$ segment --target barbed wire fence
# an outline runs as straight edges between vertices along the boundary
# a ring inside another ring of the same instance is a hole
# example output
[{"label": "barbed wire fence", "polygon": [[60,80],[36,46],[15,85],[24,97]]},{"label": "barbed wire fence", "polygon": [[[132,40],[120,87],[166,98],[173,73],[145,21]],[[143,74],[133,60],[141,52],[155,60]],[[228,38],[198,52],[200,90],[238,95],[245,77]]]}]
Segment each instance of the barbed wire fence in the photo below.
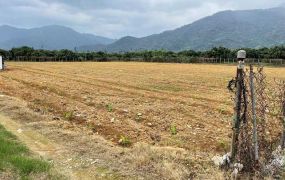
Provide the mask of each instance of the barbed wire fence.
[{"label": "barbed wire fence", "polygon": [[236,178],[240,171],[257,177],[274,176],[281,168],[285,163],[284,149],[285,147],[285,81],[277,80],[272,81],[268,79],[262,66],[256,68],[252,65],[246,68],[243,60],[239,60],[239,64],[237,70],[237,74],[235,79],[231,80],[228,87],[233,92],[234,112],[234,116],[232,124],[232,137],[231,152],[221,158],[221,162],[220,165],[230,167],[229,169],[233,169],[232,176]]}]

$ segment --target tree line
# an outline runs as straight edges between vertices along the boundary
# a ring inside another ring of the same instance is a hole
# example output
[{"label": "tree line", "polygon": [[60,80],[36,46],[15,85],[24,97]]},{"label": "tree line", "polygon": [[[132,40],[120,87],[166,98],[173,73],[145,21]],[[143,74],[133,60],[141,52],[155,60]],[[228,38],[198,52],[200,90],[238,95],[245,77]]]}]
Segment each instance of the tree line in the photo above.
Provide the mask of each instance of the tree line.
[{"label": "tree line", "polygon": [[[205,51],[201,51],[187,50],[179,52],[168,51],[164,50],[156,50],[144,51],[130,52],[110,53],[101,51],[95,52],[81,52],[73,51],[65,49],[61,50],[52,50],[34,49],[31,47],[24,46],[17,48],[13,48],[10,50],[6,50],[0,49],[0,55],[4,57],[4,59],[8,60],[21,61],[133,61],[156,62],[168,62],[189,63],[197,61],[198,58],[213,58],[223,60],[234,59],[236,58],[236,54],[239,49],[230,49],[223,47],[215,47],[209,50]],[[285,46],[274,46],[276,47],[255,49],[251,48],[242,48],[247,51],[247,57],[254,59],[285,59]]]}]

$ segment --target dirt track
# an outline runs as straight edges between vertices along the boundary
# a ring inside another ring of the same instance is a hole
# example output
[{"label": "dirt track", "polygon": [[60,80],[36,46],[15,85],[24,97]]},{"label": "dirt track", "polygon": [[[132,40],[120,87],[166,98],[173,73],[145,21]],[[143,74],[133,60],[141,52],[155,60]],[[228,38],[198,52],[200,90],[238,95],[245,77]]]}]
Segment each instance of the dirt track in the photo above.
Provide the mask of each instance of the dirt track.
[{"label": "dirt track", "polygon": [[[0,92],[27,101],[27,107],[38,113],[53,118],[52,122],[58,124],[62,129],[72,132],[77,128],[82,127],[89,136],[98,135],[104,138],[114,147],[119,149],[118,142],[121,136],[129,137],[132,142],[144,142],[161,146],[171,146],[175,148],[183,148],[190,152],[214,153],[223,152],[227,149],[230,139],[232,108],[231,96],[226,87],[228,82],[234,75],[235,67],[231,66],[172,64],[132,63],[8,63],[8,70],[0,73]],[[285,70],[281,68],[267,68],[267,72],[270,78],[276,77],[285,79]],[[169,128],[173,125],[177,126],[177,135],[172,136]],[[72,117],[65,116],[72,112]]]}]

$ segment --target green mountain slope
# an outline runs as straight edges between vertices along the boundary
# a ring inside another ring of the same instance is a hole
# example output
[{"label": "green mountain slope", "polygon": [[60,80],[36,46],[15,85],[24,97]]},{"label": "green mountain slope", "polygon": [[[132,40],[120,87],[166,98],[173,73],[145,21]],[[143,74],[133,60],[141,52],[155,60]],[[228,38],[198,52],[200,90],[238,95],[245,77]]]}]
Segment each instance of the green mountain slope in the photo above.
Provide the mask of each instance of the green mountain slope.
[{"label": "green mountain slope", "polygon": [[279,7],[277,8],[253,10],[231,11],[223,11],[202,19],[190,24],[177,29],[141,38],[129,37],[125,37],[113,43],[96,50],[104,50],[113,52],[162,49],[175,51],[179,51],[188,49],[199,50],[205,50],[217,46],[222,46],[230,48],[250,47],[254,48],[268,46],[279,45],[285,43],[285,7]]}]

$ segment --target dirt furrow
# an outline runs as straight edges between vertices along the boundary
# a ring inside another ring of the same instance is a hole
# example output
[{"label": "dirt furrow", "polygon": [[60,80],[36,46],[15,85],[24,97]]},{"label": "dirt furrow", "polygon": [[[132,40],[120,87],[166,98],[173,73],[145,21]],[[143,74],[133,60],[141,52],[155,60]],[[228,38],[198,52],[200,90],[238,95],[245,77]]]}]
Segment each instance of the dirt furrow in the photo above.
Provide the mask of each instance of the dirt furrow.
[{"label": "dirt furrow", "polygon": [[[220,109],[215,107],[222,103],[226,105],[229,105],[228,101],[224,101],[216,100],[200,97],[199,97],[192,95],[185,95],[173,94],[168,92],[147,90],[148,89],[131,89],[118,87],[114,87],[109,85],[103,85],[80,79],[75,78],[71,78],[54,73],[50,72],[51,73],[36,72],[28,70],[24,70],[24,71],[38,74],[39,75],[43,75],[60,78],[66,79],[71,81],[75,81],[86,85],[104,89],[108,91],[113,90],[118,92],[122,92],[126,93],[122,96],[129,97],[132,95],[132,97],[136,97],[139,95],[143,96],[145,98],[155,99],[167,101],[174,101],[178,103],[183,103],[188,104],[194,107],[198,107],[196,106],[202,107],[207,109],[210,108],[214,110],[212,111],[219,111]],[[233,113],[231,112],[233,111],[224,110],[223,112],[227,114]],[[23,68],[18,69],[23,71]],[[74,76],[71,74],[67,75],[70,76]],[[206,103],[201,103],[201,101],[203,101]],[[84,77],[83,79],[89,79]],[[110,94],[112,93],[108,94],[104,93],[110,96]],[[61,85],[57,85],[57,87],[59,86]]]},{"label": "dirt furrow", "polygon": [[[148,97],[153,98],[157,98],[161,96],[173,97],[187,98],[194,99],[198,101],[202,101],[201,100],[213,103],[218,103],[216,104],[224,103],[228,105],[229,101],[220,100],[202,97],[189,94],[185,95],[177,93],[172,93],[168,91],[158,90],[140,87],[138,86],[132,86],[121,82],[117,83],[117,82],[103,80],[98,78],[92,78],[87,76],[75,74],[67,73],[58,73],[54,71],[48,71],[43,69],[29,68],[24,68],[20,66],[14,66],[20,68],[17,70],[20,70],[37,74],[41,75],[54,76],[59,78],[63,78],[69,80],[75,81],[81,83],[92,85],[99,87],[105,88],[111,90],[122,91],[128,94],[128,95],[132,95],[136,96],[137,94],[150,96]],[[99,84],[93,82],[95,81],[104,83],[104,85]],[[147,94],[155,94],[154,96]],[[90,81],[87,81],[82,79],[86,79]],[[76,77],[74,78],[69,78],[71,77]],[[201,91],[201,86],[199,88]],[[204,90],[208,90],[210,89],[206,89]]]}]

